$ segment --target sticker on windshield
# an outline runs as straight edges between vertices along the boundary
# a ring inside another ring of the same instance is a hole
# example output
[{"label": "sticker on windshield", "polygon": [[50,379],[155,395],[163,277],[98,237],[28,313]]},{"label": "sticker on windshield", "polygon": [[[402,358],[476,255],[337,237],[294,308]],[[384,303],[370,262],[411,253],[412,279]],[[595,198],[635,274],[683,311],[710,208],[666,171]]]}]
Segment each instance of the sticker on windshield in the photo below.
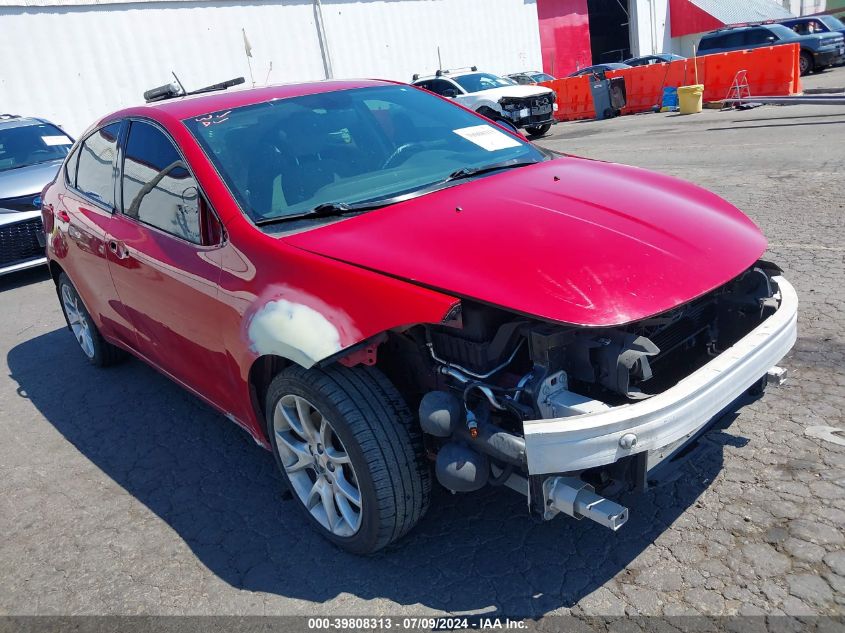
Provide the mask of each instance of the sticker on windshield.
[{"label": "sticker on windshield", "polygon": [[71,145],[72,141],[68,137],[60,135],[50,135],[48,136],[43,136],[41,137],[44,144],[48,146]]},{"label": "sticker on windshield", "polygon": [[488,151],[494,151],[507,148],[515,147],[519,147],[520,143],[509,135],[489,125],[482,125],[474,126],[452,130],[453,132]]}]

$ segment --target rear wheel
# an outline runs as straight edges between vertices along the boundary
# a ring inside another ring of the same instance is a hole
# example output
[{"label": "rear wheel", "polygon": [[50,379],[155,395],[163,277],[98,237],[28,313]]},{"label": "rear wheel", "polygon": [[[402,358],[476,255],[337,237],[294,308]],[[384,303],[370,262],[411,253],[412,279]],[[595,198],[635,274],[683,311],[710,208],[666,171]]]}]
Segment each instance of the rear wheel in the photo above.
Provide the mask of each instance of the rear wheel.
[{"label": "rear wheel", "polygon": [[126,354],[123,350],[109,343],[103,338],[72,283],[65,273],[60,273],[57,289],[65,318],[68,325],[88,361],[95,366],[106,367],[117,363],[124,359]]},{"label": "rear wheel", "polygon": [[801,51],[799,59],[799,65],[800,75],[804,76],[808,74],[814,70],[814,64],[812,56],[809,52],[805,51]]},{"label": "rear wheel", "polygon": [[542,136],[548,132],[551,127],[551,123],[538,126],[530,126],[525,128],[527,133],[532,136]]},{"label": "rear wheel", "polygon": [[369,367],[333,367],[322,370],[291,367],[277,375],[269,387],[266,404],[268,433],[278,465],[291,492],[312,525],[325,537],[347,551],[358,554],[371,554],[403,536],[419,521],[428,507],[431,485],[430,470],[423,456],[421,433],[415,426],[410,411],[392,384],[376,369]]}]

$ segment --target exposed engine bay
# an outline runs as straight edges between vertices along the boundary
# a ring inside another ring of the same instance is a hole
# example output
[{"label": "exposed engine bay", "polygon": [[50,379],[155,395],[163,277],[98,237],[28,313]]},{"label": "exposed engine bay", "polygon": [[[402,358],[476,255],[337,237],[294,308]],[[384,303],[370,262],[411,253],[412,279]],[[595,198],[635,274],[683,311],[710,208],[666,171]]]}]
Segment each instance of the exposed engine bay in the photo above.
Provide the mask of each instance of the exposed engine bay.
[{"label": "exposed engine bay", "polygon": [[[467,492],[507,482],[514,474],[524,481],[532,512],[549,519],[544,501],[558,495],[572,495],[568,503],[595,497],[593,504],[608,500],[593,495],[593,490],[619,490],[643,486],[644,466],[633,457],[589,472],[561,471],[576,484],[564,492],[550,488],[549,476],[533,477],[527,470],[523,432],[525,421],[562,418],[600,412],[648,399],[667,390],[718,356],[775,313],[779,304],[777,289],[771,279],[781,271],[775,266],[762,260],[740,276],[701,297],[662,314],[617,327],[588,328],[555,324],[517,315],[498,308],[466,301],[440,325],[417,326],[391,335],[379,348],[379,364],[389,373],[412,406],[418,406],[428,454],[434,461],[438,482],[454,492]],[[615,530],[625,519],[617,518],[602,522]]]}]

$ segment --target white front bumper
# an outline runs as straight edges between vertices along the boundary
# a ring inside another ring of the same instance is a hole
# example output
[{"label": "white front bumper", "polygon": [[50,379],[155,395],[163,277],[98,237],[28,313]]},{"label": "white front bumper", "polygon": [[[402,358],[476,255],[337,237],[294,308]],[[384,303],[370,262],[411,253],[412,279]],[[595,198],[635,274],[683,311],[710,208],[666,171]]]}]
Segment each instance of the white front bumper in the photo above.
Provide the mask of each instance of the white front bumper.
[{"label": "white front bumper", "polygon": [[[524,432],[528,470],[531,475],[576,471],[612,463],[626,456],[669,446],[691,436],[703,427],[717,414],[755,383],[791,349],[797,337],[797,295],[790,283],[780,276],[772,278],[779,288],[781,300],[778,310],[764,322],[713,360],[666,391],[646,400],[613,408],[605,412],[562,418],[525,421]],[[620,445],[620,439],[627,434],[636,435],[636,443],[627,450]]]}]

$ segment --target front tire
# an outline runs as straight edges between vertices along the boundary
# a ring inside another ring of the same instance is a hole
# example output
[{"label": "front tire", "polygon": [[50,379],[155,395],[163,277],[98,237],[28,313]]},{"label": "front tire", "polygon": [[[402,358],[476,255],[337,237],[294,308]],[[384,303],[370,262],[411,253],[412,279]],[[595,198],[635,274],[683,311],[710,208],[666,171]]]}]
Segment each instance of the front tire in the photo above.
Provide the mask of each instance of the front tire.
[{"label": "front tire", "polygon": [[74,286],[66,274],[61,272],[58,281],[57,290],[64,315],[68,326],[79,344],[82,351],[88,361],[92,364],[99,367],[107,367],[115,364],[123,360],[126,354],[123,350],[107,342],[102,336]]},{"label": "front tire", "polygon": [[799,59],[799,65],[800,75],[803,76],[810,74],[814,69],[814,62],[812,56],[809,52],[805,51],[801,51]]},{"label": "front tire", "polygon": [[551,123],[538,126],[529,126],[525,128],[526,132],[530,135],[535,137],[539,137],[545,135],[549,131],[551,127]]},{"label": "front tire", "polygon": [[295,366],[282,371],[271,383],[266,399],[267,429],[277,463],[294,498],[311,523],[324,537],[351,553],[370,554],[399,539],[416,525],[428,508],[431,488],[431,472],[423,457],[422,437],[407,406],[395,388],[380,371],[370,367],[333,367],[307,370]]}]

